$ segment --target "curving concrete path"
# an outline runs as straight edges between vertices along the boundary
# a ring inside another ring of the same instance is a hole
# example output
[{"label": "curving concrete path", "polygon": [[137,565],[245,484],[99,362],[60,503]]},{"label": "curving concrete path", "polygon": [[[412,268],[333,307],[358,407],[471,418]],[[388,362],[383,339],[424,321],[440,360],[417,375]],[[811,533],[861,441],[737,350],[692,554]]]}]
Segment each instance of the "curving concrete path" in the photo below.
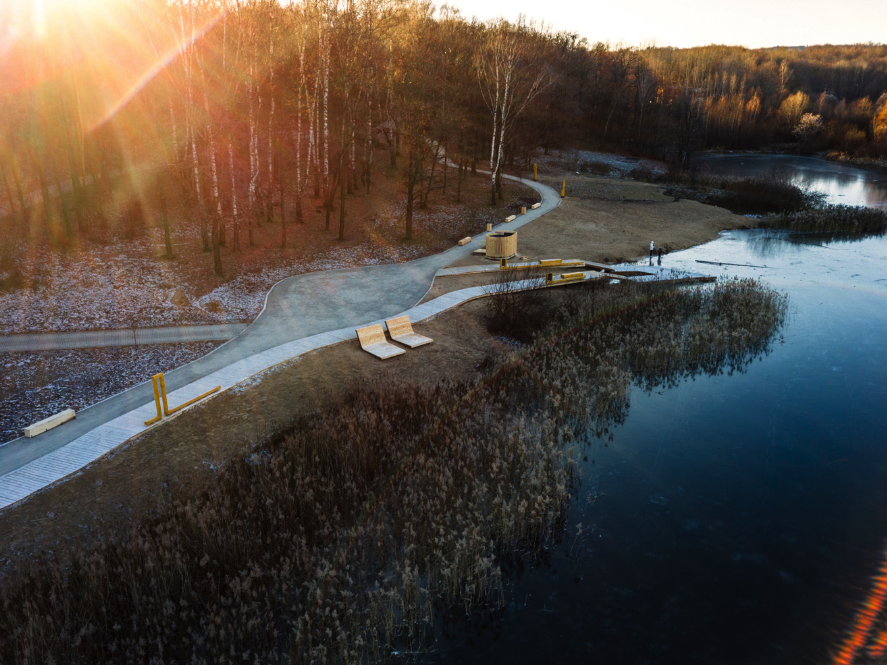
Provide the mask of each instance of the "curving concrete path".
[{"label": "curving concrete path", "polygon": [[0,353],[122,346],[231,340],[244,331],[249,324],[225,324],[159,327],[49,333],[18,334],[0,336]]},{"label": "curving concrete path", "polygon": [[[246,330],[208,355],[164,375],[169,394],[182,389],[181,397],[194,396],[208,389],[203,383],[217,385],[221,380],[205,381],[206,377],[237,364],[238,370],[231,369],[230,380],[254,369],[253,374],[264,369],[248,359],[280,347],[273,357],[275,364],[311,349],[298,350],[302,345],[286,346],[293,342],[325,334],[338,336],[331,343],[354,337],[354,328],[409,311],[427,292],[437,271],[468,255],[480,246],[483,234],[463,246],[457,246],[438,254],[405,263],[302,274],[282,280],[269,291],[263,311]],[[9,483],[8,473],[21,469],[21,476],[27,475],[24,467],[54,452],[100,428],[114,431],[117,421],[122,426],[121,435],[130,431],[128,422],[144,431],[141,414],[136,412],[148,405],[153,409],[153,394],[149,380],[79,412],[76,419],[32,439],[22,437],[0,445],[0,493],[4,482]],[[530,186],[542,196],[541,206],[509,223],[498,225],[496,230],[514,230],[540,217],[560,205],[560,196],[555,190],[539,183],[511,176],[504,176]],[[16,492],[0,498],[0,509],[23,498]],[[446,296],[430,301],[449,308],[465,300],[444,301]],[[84,453],[84,463],[72,468],[66,475],[91,462]],[[173,398],[171,403],[181,403],[182,399]]]}]

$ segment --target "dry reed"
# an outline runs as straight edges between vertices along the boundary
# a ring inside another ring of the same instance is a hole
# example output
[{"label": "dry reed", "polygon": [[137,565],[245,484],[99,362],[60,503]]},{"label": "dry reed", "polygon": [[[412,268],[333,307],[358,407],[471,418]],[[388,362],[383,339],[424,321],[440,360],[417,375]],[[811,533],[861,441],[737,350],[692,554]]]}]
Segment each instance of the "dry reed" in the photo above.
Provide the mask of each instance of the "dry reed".
[{"label": "dry reed", "polygon": [[578,288],[563,297],[529,345],[488,365],[492,370],[473,381],[419,385],[389,377],[355,385],[342,406],[299,419],[280,433],[243,451],[217,470],[197,473],[159,512],[134,525],[110,525],[93,550],[68,551],[19,564],[19,574],[6,582],[0,603],[0,663],[165,663],[286,662],[347,663],[388,660],[395,649],[421,651],[437,613],[497,606],[502,600],[501,553],[541,546],[563,529],[578,457],[576,441],[587,433],[602,434],[626,416],[632,382],[647,388],[697,373],[739,369],[768,348],[785,317],[786,298],[750,280],[723,280],[712,287],[680,290],[655,284]]}]

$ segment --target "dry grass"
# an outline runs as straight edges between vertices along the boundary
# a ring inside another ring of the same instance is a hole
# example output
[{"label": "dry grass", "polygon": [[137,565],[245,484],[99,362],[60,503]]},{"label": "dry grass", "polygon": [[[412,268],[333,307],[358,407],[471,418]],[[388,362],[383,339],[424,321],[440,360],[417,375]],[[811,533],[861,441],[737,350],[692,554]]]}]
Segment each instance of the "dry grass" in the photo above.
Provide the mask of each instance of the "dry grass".
[{"label": "dry grass", "polygon": [[4,663],[83,662],[351,662],[386,659],[394,649],[418,650],[436,611],[458,604],[465,609],[501,602],[501,576],[496,555],[522,544],[541,545],[561,528],[575,473],[579,437],[604,434],[626,416],[632,383],[648,388],[697,374],[739,370],[769,348],[785,317],[786,298],[754,282],[733,280],[702,288],[678,290],[655,284],[565,288],[532,342],[505,358],[488,357],[482,377],[419,384],[402,377],[375,378],[352,385],[341,402],[304,415],[273,436],[244,446],[218,466],[193,473],[149,514],[134,522],[109,524],[96,547],[77,546],[21,562],[16,574],[6,578],[0,614],[0,660]]},{"label": "dry grass", "polygon": [[[662,188],[655,185],[619,181],[573,175],[567,178],[568,195],[559,207],[518,230],[518,254],[532,258],[576,258],[607,263],[629,261],[646,256],[651,241],[672,251],[689,247],[715,239],[721,230],[749,227],[751,220],[731,213],[725,209],[686,200],[675,201],[670,197],[661,197],[658,193]],[[448,277],[436,282],[435,286],[448,289],[463,288],[461,278]],[[481,257],[471,256],[453,265],[492,265]],[[607,197],[598,196],[593,193],[597,187],[606,187]],[[560,183],[552,179],[539,177],[546,184],[559,187]]]},{"label": "dry grass", "polygon": [[887,210],[841,205],[829,205],[781,215],[770,215],[760,220],[759,226],[763,228],[785,229],[796,232],[827,234],[843,238],[861,238],[879,236],[887,233]]}]

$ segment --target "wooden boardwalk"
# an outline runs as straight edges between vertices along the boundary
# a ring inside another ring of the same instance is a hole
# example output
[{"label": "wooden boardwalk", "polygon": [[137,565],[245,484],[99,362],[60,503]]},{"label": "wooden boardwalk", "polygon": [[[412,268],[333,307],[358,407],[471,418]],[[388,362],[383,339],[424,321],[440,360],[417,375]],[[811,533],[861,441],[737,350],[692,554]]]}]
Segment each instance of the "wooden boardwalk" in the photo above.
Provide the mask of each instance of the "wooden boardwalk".
[{"label": "wooden boardwalk", "polygon": [[[536,268],[545,269],[556,269],[580,267],[584,267],[591,264],[583,260],[575,259],[564,260],[559,264],[542,266],[539,261],[525,262],[516,262],[508,264],[508,269],[515,270]],[[437,271],[434,278],[446,276],[455,276],[482,273],[490,273],[499,272],[501,269],[498,264],[487,266],[464,266],[449,268],[444,268]],[[603,267],[600,263],[592,266],[599,270]]]}]

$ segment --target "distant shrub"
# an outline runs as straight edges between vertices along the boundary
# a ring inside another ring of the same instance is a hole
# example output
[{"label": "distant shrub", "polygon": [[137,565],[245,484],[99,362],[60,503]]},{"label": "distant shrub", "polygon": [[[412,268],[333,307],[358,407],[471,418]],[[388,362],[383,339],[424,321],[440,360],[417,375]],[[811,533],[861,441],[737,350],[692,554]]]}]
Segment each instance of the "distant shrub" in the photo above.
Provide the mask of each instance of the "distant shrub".
[{"label": "distant shrub", "polygon": [[750,178],[720,177],[700,173],[695,170],[672,169],[660,176],[656,176],[650,181],[666,185],[666,194],[725,208],[737,214],[762,214],[798,211],[821,205],[822,195],[795,185],[786,173],[774,170],[762,176]]},{"label": "distant shrub", "polygon": [[770,215],[760,220],[759,226],[763,228],[772,228],[785,229],[793,231],[843,235],[854,237],[878,236],[887,233],[887,210],[841,205],[827,205],[781,215]]}]

